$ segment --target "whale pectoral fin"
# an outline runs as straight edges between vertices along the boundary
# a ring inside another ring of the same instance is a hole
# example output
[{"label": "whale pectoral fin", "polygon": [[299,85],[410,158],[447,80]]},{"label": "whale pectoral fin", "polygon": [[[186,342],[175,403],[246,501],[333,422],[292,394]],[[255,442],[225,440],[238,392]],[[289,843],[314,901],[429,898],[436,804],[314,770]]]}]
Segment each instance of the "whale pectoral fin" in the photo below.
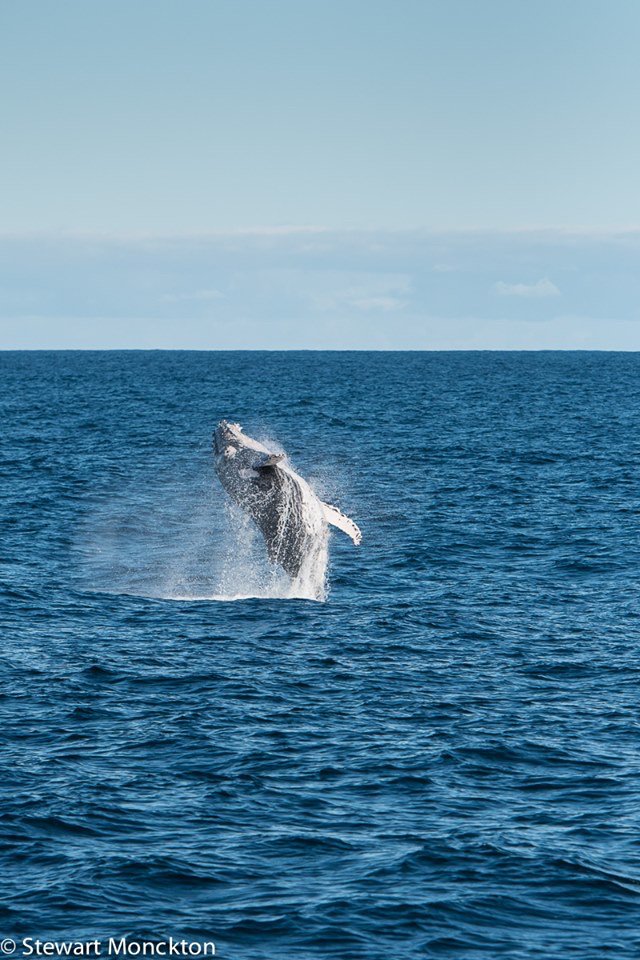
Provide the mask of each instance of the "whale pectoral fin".
[{"label": "whale pectoral fin", "polygon": [[269,467],[275,466],[285,459],[285,454],[271,454],[268,458],[261,466],[264,468]]},{"label": "whale pectoral fin", "polygon": [[284,454],[273,454],[263,453],[265,454],[258,453],[253,459],[251,464],[252,470],[259,470],[275,466],[286,458]]},{"label": "whale pectoral fin", "polygon": [[340,529],[350,537],[355,545],[359,545],[362,539],[362,535],[360,529],[353,521],[334,506],[322,502],[322,506],[325,519],[328,523]]}]

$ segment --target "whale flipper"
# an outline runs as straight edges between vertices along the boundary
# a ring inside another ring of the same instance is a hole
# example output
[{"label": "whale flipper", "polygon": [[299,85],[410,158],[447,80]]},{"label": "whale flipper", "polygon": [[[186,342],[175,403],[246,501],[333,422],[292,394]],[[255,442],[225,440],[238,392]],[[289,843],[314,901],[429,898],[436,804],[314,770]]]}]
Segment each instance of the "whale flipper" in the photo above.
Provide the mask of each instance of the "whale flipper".
[{"label": "whale flipper", "polygon": [[354,521],[345,515],[336,507],[322,502],[322,506],[325,519],[328,523],[340,529],[350,537],[355,545],[359,545],[362,539],[361,531]]},{"label": "whale flipper", "polygon": [[251,469],[258,470],[275,466],[285,459],[285,455],[281,454],[257,453],[251,464]]}]

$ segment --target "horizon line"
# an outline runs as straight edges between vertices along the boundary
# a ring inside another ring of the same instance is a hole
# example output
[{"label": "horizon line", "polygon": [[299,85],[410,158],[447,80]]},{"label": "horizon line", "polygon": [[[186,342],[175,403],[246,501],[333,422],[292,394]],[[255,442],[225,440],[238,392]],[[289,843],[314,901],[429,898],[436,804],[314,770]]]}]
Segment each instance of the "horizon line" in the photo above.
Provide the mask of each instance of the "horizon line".
[{"label": "horizon line", "polygon": [[556,348],[552,347],[510,348],[475,347],[471,348],[458,347],[444,348],[372,348],[364,347],[346,348],[334,347],[318,348],[314,347],[304,348],[231,348],[225,347],[213,348],[149,347],[14,347],[0,347],[0,354],[13,353],[144,353],[152,352],[191,353],[339,353],[613,353],[640,353],[640,349],[627,348],[581,347],[570,347]]}]

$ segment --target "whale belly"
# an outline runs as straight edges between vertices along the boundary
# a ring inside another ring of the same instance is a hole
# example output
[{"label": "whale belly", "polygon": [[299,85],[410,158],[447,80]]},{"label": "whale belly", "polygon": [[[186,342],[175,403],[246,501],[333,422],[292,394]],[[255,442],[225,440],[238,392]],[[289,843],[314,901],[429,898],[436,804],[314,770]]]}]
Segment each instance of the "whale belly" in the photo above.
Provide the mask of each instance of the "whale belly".
[{"label": "whale belly", "polygon": [[270,562],[281,566],[291,578],[295,578],[299,575],[305,560],[313,546],[315,530],[314,525],[310,520],[309,513],[313,506],[298,479],[279,469],[279,475],[268,495],[264,497],[255,520],[264,537]]}]

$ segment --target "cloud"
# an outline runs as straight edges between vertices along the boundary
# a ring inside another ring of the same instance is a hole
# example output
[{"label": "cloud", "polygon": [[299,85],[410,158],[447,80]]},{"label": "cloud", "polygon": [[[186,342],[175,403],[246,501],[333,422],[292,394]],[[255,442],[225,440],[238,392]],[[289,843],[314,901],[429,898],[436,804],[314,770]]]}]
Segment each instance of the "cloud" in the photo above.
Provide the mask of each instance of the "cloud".
[{"label": "cloud", "polygon": [[453,265],[444,263],[435,263],[432,267],[433,272],[438,273],[447,273],[454,272],[455,268]]},{"label": "cloud", "polygon": [[373,296],[369,297],[357,298],[350,301],[353,306],[361,310],[381,310],[386,311],[402,309],[408,305],[408,301],[396,297],[386,296]]},{"label": "cloud", "polygon": [[530,298],[543,298],[559,296],[562,294],[557,286],[547,278],[543,278],[532,284],[518,283],[511,284],[501,281],[495,283],[493,288],[495,292],[502,296],[512,296]]},{"label": "cloud", "polygon": [[225,298],[225,294],[216,289],[202,289],[190,293],[174,294],[164,294],[159,300],[169,303],[195,301],[213,301]]},{"label": "cloud", "polygon": [[354,273],[331,271],[331,273],[316,273],[313,284],[317,290],[313,298],[314,305],[324,311],[347,310],[354,309],[360,311],[390,311],[403,309],[411,303],[408,297],[411,291],[411,279],[408,275],[382,272]]},{"label": "cloud", "polygon": [[[239,236],[295,236],[303,234],[321,234],[329,232],[326,227],[311,225],[296,226],[294,225],[283,225],[270,227],[258,226],[243,228],[239,228],[229,232],[234,235]],[[217,234],[212,232],[211,236],[216,236],[224,235],[223,233]]]},{"label": "cloud", "polygon": [[230,232],[204,236],[139,237],[0,235],[0,348],[92,346],[96,348],[141,347],[250,348],[500,348],[607,346],[640,349],[640,232],[583,235],[564,231],[513,232],[325,231],[282,229],[278,231]]}]

